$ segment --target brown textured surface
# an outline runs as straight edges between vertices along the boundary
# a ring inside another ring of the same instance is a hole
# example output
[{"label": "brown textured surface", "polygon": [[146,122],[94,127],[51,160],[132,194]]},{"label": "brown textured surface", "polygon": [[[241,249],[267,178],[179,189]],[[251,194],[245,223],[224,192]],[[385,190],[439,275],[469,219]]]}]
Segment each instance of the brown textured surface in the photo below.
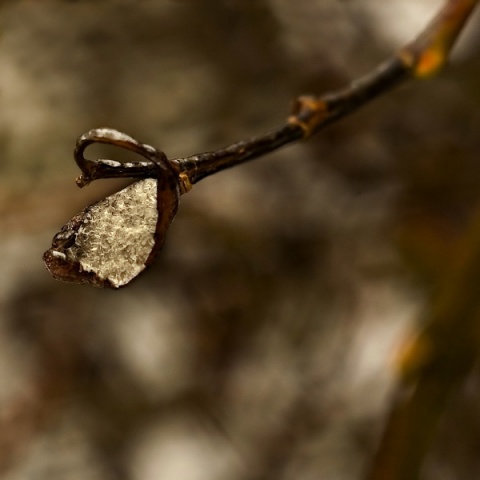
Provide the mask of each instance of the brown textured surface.
[{"label": "brown textured surface", "polygon": [[[390,359],[448,256],[452,256],[478,194],[479,51],[474,25],[447,72],[438,78],[397,91],[307,142],[205,180],[189,193],[169,233],[164,251],[149,272],[129,289],[113,292],[52,281],[40,260],[54,233],[74,214],[119,185],[106,180],[79,191],[73,182],[78,173],[72,157],[75,138],[92,127],[110,126],[164,150],[171,157],[215,149],[275,126],[288,114],[288,102],[300,94],[321,93],[371,69],[411,37],[437,2],[394,2],[388,11],[377,2],[290,1],[36,1],[18,0],[2,6],[0,128],[0,448],[2,478],[95,479],[170,480],[359,478],[375,447],[392,386]],[[442,425],[442,433],[425,475],[429,479],[475,478],[479,471],[478,375],[473,375]],[[400,232],[409,263],[403,261],[391,237]],[[88,154],[117,159],[118,151],[100,149]],[[426,288],[411,273],[421,271],[429,282]]]}]

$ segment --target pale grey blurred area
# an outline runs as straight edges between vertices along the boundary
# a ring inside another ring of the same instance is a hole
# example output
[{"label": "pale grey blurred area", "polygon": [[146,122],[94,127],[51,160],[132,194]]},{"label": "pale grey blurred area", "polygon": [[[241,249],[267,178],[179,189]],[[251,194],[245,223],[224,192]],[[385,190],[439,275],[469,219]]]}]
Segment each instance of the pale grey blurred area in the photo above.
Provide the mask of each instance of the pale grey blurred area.
[{"label": "pale grey blurred area", "polygon": [[[59,283],[49,276],[40,258],[61,226],[87,205],[118,188],[118,181],[100,181],[80,191],[73,183],[78,173],[72,154],[76,138],[93,127],[117,128],[176,157],[213,150],[280,125],[288,115],[291,101],[300,94],[331,91],[370,70],[412,38],[434,13],[440,1],[320,0],[13,0],[0,3],[0,478],[7,480],[360,480],[372,457],[395,384],[394,353],[422,310],[432,283],[421,260],[408,255],[411,238],[437,245],[416,223],[447,226],[440,232],[455,230],[479,199],[480,51],[478,15],[473,19],[448,68],[439,77],[403,86],[309,140],[206,179],[184,196],[161,255],[147,273],[124,290],[110,291]],[[480,474],[478,408],[480,396],[479,378],[473,378],[457,398],[425,473],[425,479],[477,478]],[[123,158],[118,150],[94,148],[87,154]],[[398,237],[406,230],[407,253]]]}]

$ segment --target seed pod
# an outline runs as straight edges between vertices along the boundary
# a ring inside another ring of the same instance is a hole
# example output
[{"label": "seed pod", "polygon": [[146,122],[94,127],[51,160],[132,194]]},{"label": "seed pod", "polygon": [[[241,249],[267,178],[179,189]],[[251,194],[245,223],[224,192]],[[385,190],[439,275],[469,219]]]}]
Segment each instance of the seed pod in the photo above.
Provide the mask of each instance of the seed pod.
[{"label": "seed pod", "polygon": [[148,178],[136,182],[116,193],[90,206],[74,217],[54,236],[51,248],[45,252],[43,258],[48,270],[56,279],[79,284],[88,283],[100,287],[120,288],[128,284],[150,265],[163,244],[166,232],[176,213],[178,206],[178,185],[169,185],[165,178],[156,179]]}]

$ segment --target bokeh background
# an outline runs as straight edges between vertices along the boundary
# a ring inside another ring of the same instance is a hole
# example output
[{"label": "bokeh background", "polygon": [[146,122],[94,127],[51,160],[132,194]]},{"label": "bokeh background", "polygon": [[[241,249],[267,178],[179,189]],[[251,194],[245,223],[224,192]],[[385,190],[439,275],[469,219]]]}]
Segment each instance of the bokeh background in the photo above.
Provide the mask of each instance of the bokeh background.
[{"label": "bokeh background", "polygon": [[[170,158],[213,150],[280,125],[288,115],[290,103],[297,95],[335,90],[370,70],[418,33],[442,2],[435,0],[59,0],[13,0],[0,3],[0,478],[8,480],[267,480],[360,479],[372,460],[396,384],[395,353],[428,305],[429,293],[477,203],[480,181],[480,19],[477,14],[463,36],[448,69],[436,78],[404,85],[311,139],[204,180],[184,197],[162,253],[148,272],[126,289],[111,291],[58,283],[49,276],[40,258],[58,229],[86,205],[119,188],[119,181],[100,181],[80,191],[73,182],[78,173],[72,154],[75,139],[90,128],[110,126],[163,149]],[[444,480],[480,477],[480,376],[477,371],[454,397],[423,471],[424,479]],[[119,158],[119,151],[92,148],[89,154]]]}]

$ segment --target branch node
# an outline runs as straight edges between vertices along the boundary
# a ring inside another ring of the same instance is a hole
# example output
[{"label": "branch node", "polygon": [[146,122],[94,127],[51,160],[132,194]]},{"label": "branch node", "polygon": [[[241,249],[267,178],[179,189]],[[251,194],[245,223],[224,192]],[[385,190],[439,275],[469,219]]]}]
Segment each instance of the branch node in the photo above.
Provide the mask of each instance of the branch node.
[{"label": "branch node", "polygon": [[324,101],[315,96],[305,95],[297,98],[294,102],[292,108],[292,112],[288,119],[288,124],[299,126],[303,131],[303,138],[305,139],[310,137],[315,131],[318,125],[322,123],[329,115],[328,104]]},{"label": "branch node", "polygon": [[186,193],[192,189],[193,185],[190,178],[186,172],[183,172],[179,173],[178,178],[180,189],[181,194],[182,194]]}]

